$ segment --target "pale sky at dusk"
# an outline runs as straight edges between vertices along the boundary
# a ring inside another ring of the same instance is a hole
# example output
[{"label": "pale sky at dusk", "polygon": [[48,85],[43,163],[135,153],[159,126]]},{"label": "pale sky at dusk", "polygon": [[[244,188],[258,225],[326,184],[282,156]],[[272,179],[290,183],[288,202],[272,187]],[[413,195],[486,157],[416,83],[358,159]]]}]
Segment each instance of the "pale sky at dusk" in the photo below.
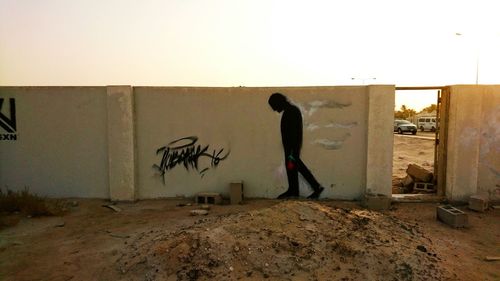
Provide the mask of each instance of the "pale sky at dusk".
[{"label": "pale sky at dusk", "polygon": [[[333,85],[392,84],[399,86],[433,86],[476,83],[476,64],[479,60],[479,84],[500,84],[500,18],[498,14],[498,1],[470,1],[434,0],[328,1],[216,0],[212,1],[180,0],[151,1],[97,0],[0,0],[0,86],[87,85],[107,85],[116,84],[160,86],[306,86]],[[416,102],[417,98],[410,97],[407,103]]]}]

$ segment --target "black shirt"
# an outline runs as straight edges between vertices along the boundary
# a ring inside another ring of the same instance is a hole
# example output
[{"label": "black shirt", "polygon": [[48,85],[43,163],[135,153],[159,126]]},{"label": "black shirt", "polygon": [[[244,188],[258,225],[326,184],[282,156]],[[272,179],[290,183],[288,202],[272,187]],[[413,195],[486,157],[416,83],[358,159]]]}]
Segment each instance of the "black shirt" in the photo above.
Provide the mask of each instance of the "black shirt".
[{"label": "black shirt", "polygon": [[292,155],[297,158],[300,156],[300,152],[302,143],[303,134],[302,119],[302,115],[299,108],[292,104],[288,104],[284,109],[283,114],[281,120],[281,129],[282,141],[284,148],[285,153],[285,157]]}]

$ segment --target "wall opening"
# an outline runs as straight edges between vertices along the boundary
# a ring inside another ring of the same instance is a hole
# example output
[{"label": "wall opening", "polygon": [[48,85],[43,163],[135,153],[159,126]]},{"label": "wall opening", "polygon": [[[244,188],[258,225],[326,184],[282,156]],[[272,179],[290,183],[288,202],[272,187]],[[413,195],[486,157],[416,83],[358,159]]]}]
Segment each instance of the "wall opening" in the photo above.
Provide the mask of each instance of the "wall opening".
[{"label": "wall opening", "polygon": [[393,173],[392,178],[392,194],[419,194],[444,195],[440,187],[444,177],[440,178],[439,168],[440,164],[439,152],[440,148],[439,144],[442,133],[441,126],[443,113],[441,96],[445,87],[396,87],[394,117]]}]

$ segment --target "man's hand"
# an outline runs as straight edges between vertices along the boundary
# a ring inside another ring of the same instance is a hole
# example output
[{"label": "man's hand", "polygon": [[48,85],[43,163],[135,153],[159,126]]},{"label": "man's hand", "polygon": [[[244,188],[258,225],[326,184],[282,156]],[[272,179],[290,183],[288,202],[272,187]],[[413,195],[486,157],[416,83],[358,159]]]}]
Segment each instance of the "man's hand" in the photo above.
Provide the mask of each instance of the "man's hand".
[{"label": "man's hand", "polygon": [[295,163],[296,161],[294,157],[290,154],[287,158],[286,164],[286,168],[289,170],[291,170],[295,169]]}]

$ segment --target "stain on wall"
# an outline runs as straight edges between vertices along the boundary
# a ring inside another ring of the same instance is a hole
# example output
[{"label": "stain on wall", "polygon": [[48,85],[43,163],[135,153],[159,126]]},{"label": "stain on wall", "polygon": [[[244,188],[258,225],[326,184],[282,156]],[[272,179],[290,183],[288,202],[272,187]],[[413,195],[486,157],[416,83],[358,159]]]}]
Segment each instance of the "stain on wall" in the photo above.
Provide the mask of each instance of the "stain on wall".
[{"label": "stain on wall", "polygon": [[306,125],[306,129],[309,131],[314,131],[322,128],[341,129],[350,129],[358,125],[358,122],[340,123],[331,122],[324,125],[310,123]]},{"label": "stain on wall", "polygon": [[345,103],[343,103],[332,100],[315,100],[308,103],[304,106],[301,106],[301,108],[307,116],[312,116],[317,110],[321,108],[340,109],[350,106],[351,106],[351,102]]},{"label": "stain on wall", "polygon": [[[298,104],[304,116],[304,126],[308,132],[321,131],[322,136],[315,139],[311,144],[319,146],[327,150],[337,150],[341,149],[344,143],[351,135],[349,130],[359,125],[358,121],[338,122],[331,120],[325,123],[320,123],[310,122],[310,121],[315,113],[319,112],[320,109],[343,109],[347,107],[352,106],[352,102],[350,101],[339,102],[334,100],[315,100],[302,104]],[[323,129],[329,130],[326,133]]]},{"label": "stain on wall", "polygon": [[328,150],[336,150],[341,149],[344,143],[351,135],[349,132],[342,137],[341,138],[336,140],[328,139],[317,139],[312,142],[312,144],[318,145]]}]

